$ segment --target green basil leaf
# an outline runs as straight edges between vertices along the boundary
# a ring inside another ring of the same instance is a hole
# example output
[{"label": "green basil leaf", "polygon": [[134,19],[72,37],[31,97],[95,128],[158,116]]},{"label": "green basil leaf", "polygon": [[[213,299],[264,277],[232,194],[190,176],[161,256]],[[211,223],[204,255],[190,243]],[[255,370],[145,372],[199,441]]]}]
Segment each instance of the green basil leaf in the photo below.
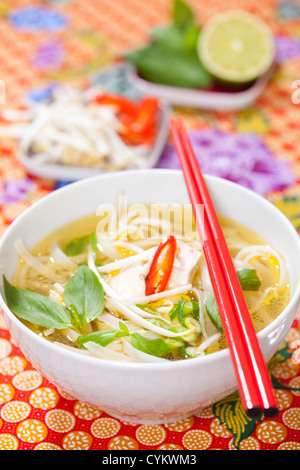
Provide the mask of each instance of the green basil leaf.
[{"label": "green basil leaf", "polygon": [[66,309],[60,304],[47,297],[31,291],[12,286],[3,275],[4,291],[7,304],[11,311],[17,316],[34,324],[47,328],[64,329],[72,326],[71,317],[67,309]]},{"label": "green basil leaf", "polygon": [[136,304],[137,307],[149,313],[152,313],[158,315],[162,315],[149,305],[147,304]]},{"label": "green basil leaf", "polygon": [[[205,69],[197,56],[193,53],[188,53],[168,47],[161,46],[160,44],[152,44],[148,46],[131,52],[125,55],[126,59],[137,68],[137,70],[142,77],[152,82],[173,86],[192,88],[208,88],[212,82],[212,77]],[[166,62],[168,65],[166,68]]]},{"label": "green basil leaf", "polygon": [[104,306],[104,295],[103,288],[99,280],[92,270],[85,265],[81,265],[70,279],[64,289],[64,301],[67,306],[75,306],[77,312],[81,320],[81,324],[83,325],[93,320],[102,313]]},{"label": "green basil leaf", "polygon": [[182,0],[174,0],[173,5],[173,22],[177,27],[182,28],[186,28],[191,25],[195,23],[195,17],[193,12],[187,4]]},{"label": "green basil leaf", "polygon": [[84,317],[79,315],[76,307],[74,306],[76,305],[68,305],[67,308],[71,315],[72,320],[72,324],[76,331],[84,333],[85,323],[85,319]]},{"label": "green basil leaf", "polygon": [[[245,269],[237,271],[237,275],[239,279],[242,289],[246,291],[258,291],[261,285],[261,282],[255,270],[251,269]],[[215,297],[212,292],[207,298],[205,302],[206,310],[209,317],[212,322],[217,329],[223,334],[223,330],[217,304]]]},{"label": "green basil leaf", "polygon": [[182,313],[184,302],[183,298],[181,298],[179,302],[174,306],[170,313],[170,319],[172,320],[177,316],[180,322],[180,320],[181,316],[182,318]]},{"label": "green basil leaf", "polygon": [[253,269],[243,269],[236,272],[239,279],[242,289],[246,291],[258,291],[261,285],[261,282],[255,270]]},{"label": "green basil leaf", "polygon": [[199,30],[196,26],[192,26],[184,30],[180,29],[176,25],[172,25],[167,28],[158,28],[153,31],[151,36],[152,42],[156,46],[158,46],[167,50],[169,49],[174,50],[183,54],[187,53],[191,53],[197,56],[197,46],[199,34]]},{"label": "green basil leaf", "polygon": [[224,333],[220,317],[219,311],[216,300],[213,292],[207,298],[205,302],[205,305],[208,316],[211,321],[220,333],[224,334]]},{"label": "green basil leaf", "polygon": [[90,235],[86,235],[81,237],[77,237],[72,240],[64,247],[62,251],[68,256],[75,256],[82,253],[86,247],[88,243]]},{"label": "green basil leaf", "polygon": [[184,49],[185,36],[185,32],[180,29],[175,25],[171,25],[170,27],[166,28],[163,27],[154,29],[151,34],[152,43],[167,48],[183,51]]},{"label": "green basil leaf", "polygon": [[136,308],[137,307],[141,309],[150,313],[157,313],[155,309],[154,309],[150,306],[147,304],[136,304]]},{"label": "green basil leaf", "polygon": [[128,335],[129,335],[129,331],[127,327],[124,323],[120,321],[119,324],[120,330],[121,330]]},{"label": "green basil leaf", "polygon": [[97,237],[95,232],[92,232],[91,234],[85,235],[81,237],[77,237],[72,240],[64,247],[62,251],[68,256],[75,256],[81,254],[85,249],[89,242],[90,244],[92,249],[96,254],[98,250],[97,243]]},{"label": "green basil leaf", "polygon": [[78,345],[81,346],[85,343],[90,341],[100,345],[104,347],[113,341],[114,339],[126,336],[128,336],[128,333],[124,331],[117,329],[109,329],[105,330],[102,330],[86,335],[79,336],[77,340]]},{"label": "green basil leaf", "polygon": [[132,346],[141,351],[147,354],[160,357],[165,357],[169,355],[171,351],[178,348],[179,346],[168,343],[160,338],[156,339],[149,339],[144,337],[138,333],[134,333],[130,335],[131,337],[131,342]]},{"label": "green basil leaf", "polygon": [[97,240],[97,236],[95,232],[92,232],[90,235],[89,240],[92,249],[96,254],[98,250]]}]

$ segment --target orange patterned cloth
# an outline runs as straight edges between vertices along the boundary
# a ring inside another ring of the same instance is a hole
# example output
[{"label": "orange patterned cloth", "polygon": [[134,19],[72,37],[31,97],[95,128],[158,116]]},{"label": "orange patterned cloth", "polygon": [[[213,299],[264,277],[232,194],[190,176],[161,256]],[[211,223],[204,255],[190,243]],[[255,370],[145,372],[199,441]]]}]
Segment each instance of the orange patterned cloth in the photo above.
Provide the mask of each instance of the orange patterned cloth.
[{"label": "orange patterned cloth", "polygon": [[[224,407],[235,410],[241,405],[237,394],[184,420],[164,425],[133,425],[116,419],[68,395],[44,378],[24,357],[11,337],[0,312],[0,449],[21,450],[77,449],[82,450],[156,450],[204,450],[209,449],[300,450],[300,335],[296,320],[280,350],[274,357],[270,368],[280,410],[278,417],[255,422],[248,421],[242,435],[236,435],[240,423],[222,419]],[[153,0],[149,3],[138,0],[72,0],[66,1],[0,0],[0,81],[5,84],[6,103],[0,105],[2,109],[23,107],[29,94],[54,82],[85,85],[88,77],[123,51],[146,43],[151,29],[169,21],[171,1],[167,0]],[[296,229],[300,231],[300,187],[299,183],[300,105],[293,97],[293,83],[300,79],[300,1],[262,0],[258,3],[248,0],[213,0],[206,2],[190,0],[190,4],[201,23],[224,8],[243,8],[262,17],[271,27],[277,39],[279,65],[267,88],[252,107],[244,111],[226,113],[176,108],[173,112],[181,115],[189,128],[212,128],[236,134],[249,133],[259,137],[277,158],[289,164],[295,176],[295,183],[281,191],[268,192],[266,196],[290,218]],[[57,183],[28,175],[16,157],[16,143],[2,137],[0,141],[0,237],[11,222],[30,205],[55,189]]]}]

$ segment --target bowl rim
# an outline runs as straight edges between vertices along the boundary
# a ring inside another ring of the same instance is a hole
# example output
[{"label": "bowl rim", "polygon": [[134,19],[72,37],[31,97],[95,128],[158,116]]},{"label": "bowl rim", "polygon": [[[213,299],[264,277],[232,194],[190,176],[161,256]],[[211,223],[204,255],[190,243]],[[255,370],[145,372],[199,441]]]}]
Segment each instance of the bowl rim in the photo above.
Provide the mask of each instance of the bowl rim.
[{"label": "bowl rim", "polygon": [[[18,319],[8,307],[1,289],[0,290],[0,306],[5,314],[10,318],[23,333],[44,349],[65,355],[68,358],[83,362],[87,362],[87,366],[94,364],[116,370],[121,369],[125,369],[138,371],[140,370],[152,372],[157,371],[162,372],[171,369],[175,371],[196,366],[204,360],[204,364],[208,365],[217,361],[228,360],[230,356],[229,348],[196,358],[190,358],[180,361],[153,362],[137,362],[115,361],[92,356],[81,353],[80,351],[72,350],[51,342],[35,333]],[[181,175],[181,170],[148,168],[148,169],[119,171],[112,173],[107,173],[98,175],[71,183],[66,186],[61,187],[50,193],[30,206],[12,222],[5,232],[0,241],[0,253],[2,249],[2,246],[9,237],[11,232],[18,223],[26,217],[28,213],[33,212],[47,200],[51,198],[56,198],[68,191],[72,191],[74,187],[84,186],[95,180],[106,178],[113,178],[115,175],[134,174],[138,175],[158,172],[163,175]],[[264,197],[245,187],[236,183],[217,176],[204,174],[206,181],[222,182],[223,185],[233,186],[239,191],[243,192],[251,197],[264,204],[290,229],[290,235],[299,246],[299,255],[300,253],[300,238],[291,222],[277,207]],[[299,303],[300,293],[300,277],[295,287],[294,293],[285,309],[276,318],[273,322],[257,333],[258,339],[263,336],[268,336],[270,330],[277,326],[286,315],[288,310]]]}]

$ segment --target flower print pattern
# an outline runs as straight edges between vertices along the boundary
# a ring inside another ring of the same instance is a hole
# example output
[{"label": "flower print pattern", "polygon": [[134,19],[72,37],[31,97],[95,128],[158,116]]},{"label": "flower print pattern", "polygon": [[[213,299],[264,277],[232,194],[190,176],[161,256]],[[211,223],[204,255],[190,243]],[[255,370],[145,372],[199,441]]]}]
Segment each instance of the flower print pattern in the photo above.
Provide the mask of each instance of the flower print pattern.
[{"label": "flower print pattern", "polygon": [[[189,132],[190,139],[198,160],[203,172],[209,174],[221,177],[240,184],[262,195],[264,195],[271,191],[282,189],[294,183],[295,177],[288,165],[283,161],[275,157],[271,151],[259,136],[252,134],[238,134],[222,131],[215,129],[197,129]],[[179,163],[175,149],[172,144],[167,144],[158,165],[161,168],[180,168]]]}]

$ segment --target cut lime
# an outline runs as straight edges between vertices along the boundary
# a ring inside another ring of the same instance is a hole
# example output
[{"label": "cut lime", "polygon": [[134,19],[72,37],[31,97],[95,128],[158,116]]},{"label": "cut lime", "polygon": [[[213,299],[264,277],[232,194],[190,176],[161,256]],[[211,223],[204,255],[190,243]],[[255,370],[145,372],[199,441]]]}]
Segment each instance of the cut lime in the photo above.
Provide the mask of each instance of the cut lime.
[{"label": "cut lime", "polygon": [[274,61],[275,53],[275,48],[273,34],[267,25],[259,18],[247,12],[238,10],[230,10],[215,16],[205,24],[200,34],[198,42],[198,54],[205,68],[213,75],[221,80],[236,83],[246,83],[254,80],[265,73],[270,67]]}]

